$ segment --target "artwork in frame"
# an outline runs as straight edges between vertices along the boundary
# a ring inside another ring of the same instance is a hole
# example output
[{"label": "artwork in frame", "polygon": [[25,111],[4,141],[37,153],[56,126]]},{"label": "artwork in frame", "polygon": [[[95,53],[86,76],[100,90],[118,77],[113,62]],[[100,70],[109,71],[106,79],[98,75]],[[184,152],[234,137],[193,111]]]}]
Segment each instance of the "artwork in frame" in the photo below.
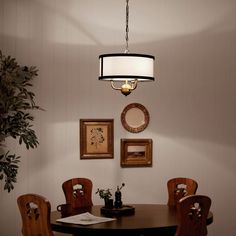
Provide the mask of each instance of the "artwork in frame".
[{"label": "artwork in frame", "polygon": [[80,119],[80,159],[100,159],[113,158],[114,150],[114,124],[113,126],[114,120],[112,119]]},{"label": "artwork in frame", "polygon": [[121,167],[151,167],[152,165],[152,139],[121,139],[121,151],[120,149],[121,155],[121,163],[120,161]]}]

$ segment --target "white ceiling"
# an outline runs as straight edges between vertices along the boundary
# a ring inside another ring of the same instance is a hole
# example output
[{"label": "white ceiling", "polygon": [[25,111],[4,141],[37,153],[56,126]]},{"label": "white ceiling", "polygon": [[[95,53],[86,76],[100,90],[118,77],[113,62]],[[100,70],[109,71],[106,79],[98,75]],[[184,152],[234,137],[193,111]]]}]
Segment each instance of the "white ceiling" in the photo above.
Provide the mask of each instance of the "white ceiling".
[{"label": "white ceiling", "polygon": [[[235,19],[236,11],[236,0],[129,0],[130,14],[129,29],[130,27],[129,40],[130,43],[141,43],[154,42],[197,33],[204,32],[235,31],[236,27]],[[30,0],[21,0],[20,8],[29,8],[29,4],[34,1],[34,7],[32,10],[35,17],[41,17],[49,41],[55,41],[61,43],[100,45],[123,45],[125,42],[125,10],[126,0]],[[26,37],[28,29],[19,29],[17,37]],[[63,41],[64,33],[63,27],[69,32],[68,36],[71,40]],[[38,9],[34,9],[36,4]],[[40,22],[37,18],[36,22]]]}]

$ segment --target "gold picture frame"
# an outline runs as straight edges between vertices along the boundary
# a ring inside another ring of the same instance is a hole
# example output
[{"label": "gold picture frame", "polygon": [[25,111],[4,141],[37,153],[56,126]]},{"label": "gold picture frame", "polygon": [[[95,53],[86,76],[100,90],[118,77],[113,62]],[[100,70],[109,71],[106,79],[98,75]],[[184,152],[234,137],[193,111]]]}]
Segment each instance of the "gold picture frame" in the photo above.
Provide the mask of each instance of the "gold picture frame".
[{"label": "gold picture frame", "polygon": [[113,158],[114,154],[114,120],[112,119],[80,119],[80,159],[106,159]]},{"label": "gold picture frame", "polygon": [[121,151],[120,149],[121,154],[120,163],[121,167],[151,167],[152,165],[152,139],[121,139],[121,144],[120,142]]}]

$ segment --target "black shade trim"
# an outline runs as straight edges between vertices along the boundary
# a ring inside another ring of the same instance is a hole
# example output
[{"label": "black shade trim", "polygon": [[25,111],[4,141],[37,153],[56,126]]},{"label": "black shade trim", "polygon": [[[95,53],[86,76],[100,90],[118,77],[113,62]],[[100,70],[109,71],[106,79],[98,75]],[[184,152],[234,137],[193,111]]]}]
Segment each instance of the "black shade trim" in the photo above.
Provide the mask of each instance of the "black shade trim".
[{"label": "black shade trim", "polygon": [[140,80],[146,81],[150,81],[150,80],[154,81],[155,79],[154,77],[144,76],[137,76],[133,75],[135,76],[129,75],[119,75],[115,76],[115,75],[113,76],[99,76],[99,80],[103,80],[108,81],[112,80],[117,81],[123,81],[127,79],[127,80],[131,79],[135,80],[133,79],[137,79],[139,82],[139,80],[142,81]]},{"label": "black shade trim", "polygon": [[110,54],[105,54],[99,55],[99,58],[108,57],[117,57],[115,56],[119,57],[123,56],[132,57],[140,57],[153,58],[151,59],[155,60],[155,57],[151,55],[144,54],[128,53],[114,53]]}]

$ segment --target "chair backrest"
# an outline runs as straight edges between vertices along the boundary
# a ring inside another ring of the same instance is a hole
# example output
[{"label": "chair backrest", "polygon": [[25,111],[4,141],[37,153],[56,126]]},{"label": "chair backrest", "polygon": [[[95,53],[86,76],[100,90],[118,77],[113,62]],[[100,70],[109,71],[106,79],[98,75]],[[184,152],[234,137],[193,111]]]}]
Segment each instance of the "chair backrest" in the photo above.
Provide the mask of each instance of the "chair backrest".
[{"label": "chair backrest", "polygon": [[84,208],[90,207],[93,205],[92,200],[92,189],[93,185],[91,180],[86,178],[73,178],[66,181],[62,184],[62,188],[64,192],[66,200],[66,203],[70,203],[71,204],[73,209]]},{"label": "chair backrest", "polygon": [[189,195],[193,195],[196,193],[198,186],[197,182],[195,180],[188,178],[178,177],[180,178],[175,178],[171,179],[167,182],[168,194],[168,205],[176,207],[176,206],[178,202],[181,198]]},{"label": "chair backrest", "polygon": [[177,205],[177,217],[179,222],[175,236],[206,236],[207,234],[207,218],[211,204],[211,200],[208,196],[198,195],[191,195],[185,197],[181,199]]},{"label": "chair backrest", "polygon": [[47,199],[42,196],[35,194],[26,194],[18,197],[17,202],[21,214],[22,222],[22,232],[23,236],[52,236],[54,235],[51,229],[50,221],[50,217],[51,207],[50,203]]}]

